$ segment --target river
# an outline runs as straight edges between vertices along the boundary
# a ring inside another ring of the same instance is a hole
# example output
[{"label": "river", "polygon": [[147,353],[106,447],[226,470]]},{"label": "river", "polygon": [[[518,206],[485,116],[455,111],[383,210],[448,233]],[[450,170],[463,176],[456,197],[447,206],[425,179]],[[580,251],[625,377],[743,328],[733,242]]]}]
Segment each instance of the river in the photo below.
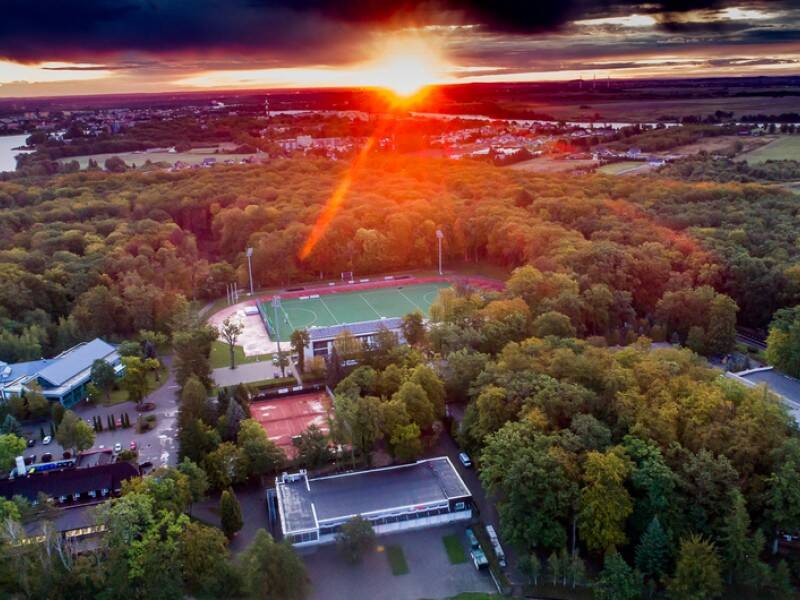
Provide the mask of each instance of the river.
[{"label": "river", "polygon": [[7,171],[12,171],[16,170],[16,163],[15,156],[23,151],[13,149],[25,145],[25,141],[30,134],[20,134],[22,135],[0,136],[0,172]]}]

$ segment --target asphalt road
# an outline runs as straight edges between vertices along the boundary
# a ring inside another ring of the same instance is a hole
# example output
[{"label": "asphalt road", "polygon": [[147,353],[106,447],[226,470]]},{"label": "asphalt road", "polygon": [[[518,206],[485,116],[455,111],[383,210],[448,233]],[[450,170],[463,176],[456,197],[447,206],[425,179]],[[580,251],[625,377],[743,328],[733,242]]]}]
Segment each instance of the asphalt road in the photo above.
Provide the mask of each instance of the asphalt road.
[{"label": "asphalt road", "polygon": [[519,583],[524,580],[517,568],[518,564],[516,555],[508,543],[504,543],[499,525],[499,516],[494,502],[487,494],[482,486],[475,468],[465,468],[458,459],[458,455],[461,451],[449,433],[443,432],[440,436],[438,442],[426,455],[431,456],[448,456],[472,494],[474,502],[480,511],[480,518],[486,524],[492,524],[500,537],[500,541],[506,556],[507,562],[506,575],[511,583]]}]

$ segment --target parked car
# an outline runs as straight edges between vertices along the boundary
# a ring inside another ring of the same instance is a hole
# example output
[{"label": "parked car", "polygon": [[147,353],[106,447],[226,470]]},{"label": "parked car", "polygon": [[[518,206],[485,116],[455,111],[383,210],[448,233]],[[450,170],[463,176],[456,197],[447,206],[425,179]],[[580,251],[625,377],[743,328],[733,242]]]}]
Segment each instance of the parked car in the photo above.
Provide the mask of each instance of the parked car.
[{"label": "parked car", "polygon": [[43,453],[41,457],[41,461],[42,463],[51,462],[54,456],[50,453]]},{"label": "parked car", "polygon": [[49,445],[52,441],[52,437],[48,435],[42,441],[43,444],[45,445]]},{"label": "parked car", "polygon": [[134,440],[130,442],[130,450],[134,451],[137,450],[137,444],[135,440]]},{"label": "parked car", "polygon": [[470,458],[467,453],[464,452],[460,452],[458,458],[462,465],[466,468],[471,468],[472,466],[472,462]]},{"label": "parked car", "polygon": [[122,447],[121,443],[116,443],[113,448],[114,453],[118,453],[122,451]]},{"label": "parked car", "polygon": [[25,465],[30,465],[36,462],[36,456],[37,455],[34,454],[24,457],[24,461]]},{"label": "parked car", "polygon": [[27,447],[32,448],[30,447],[34,447],[36,443],[36,440],[32,438],[31,438],[27,440]]},{"label": "parked car", "polygon": [[70,459],[72,456],[71,452],[69,451],[64,451],[62,454],[62,458],[66,460],[66,459]]}]

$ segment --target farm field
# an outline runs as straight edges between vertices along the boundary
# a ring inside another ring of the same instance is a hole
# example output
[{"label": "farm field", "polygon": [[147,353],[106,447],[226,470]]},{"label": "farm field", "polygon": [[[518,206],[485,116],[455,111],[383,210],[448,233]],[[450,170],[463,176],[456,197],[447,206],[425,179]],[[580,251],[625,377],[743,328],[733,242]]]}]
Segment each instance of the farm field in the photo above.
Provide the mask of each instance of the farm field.
[{"label": "farm field", "polygon": [[800,160],[800,136],[790,136],[788,135],[779,137],[773,141],[752,151],[745,154],[740,157],[751,164],[761,163],[770,160]]},{"label": "farm field", "polygon": [[507,168],[515,170],[527,171],[537,173],[553,173],[573,171],[573,170],[590,168],[596,165],[598,161],[590,160],[561,160],[550,158],[535,158],[522,162],[516,163],[507,167]]},{"label": "farm field", "polygon": [[598,102],[553,103],[546,101],[502,101],[497,104],[505,110],[526,111],[534,111],[548,114],[557,119],[576,121],[591,120],[596,114],[600,115],[599,121],[636,121],[641,122],[654,121],[663,116],[678,117],[710,114],[718,110],[732,112],[738,117],[748,114],[776,114],[784,112],[793,112],[797,110],[797,98],[792,96],[778,97],[760,96],[736,97],[728,98],[714,96],[706,98],[645,99]]},{"label": "farm field", "polygon": [[610,175],[617,175],[648,172],[652,168],[649,164],[641,161],[623,161],[621,162],[612,163],[601,166],[597,170],[598,173]]},{"label": "farm field", "polygon": [[149,151],[138,151],[89,155],[62,158],[57,161],[63,164],[77,159],[81,169],[86,169],[90,159],[94,159],[102,168],[105,160],[114,156],[118,156],[129,166],[141,168],[148,160],[152,163],[165,162],[171,165],[178,161],[184,162],[191,165],[200,164],[206,158],[215,158],[218,163],[230,159],[238,162],[244,158],[255,156],[254,154],[247,154],[215,153],[217,147],[197,148],[185,152]]}]

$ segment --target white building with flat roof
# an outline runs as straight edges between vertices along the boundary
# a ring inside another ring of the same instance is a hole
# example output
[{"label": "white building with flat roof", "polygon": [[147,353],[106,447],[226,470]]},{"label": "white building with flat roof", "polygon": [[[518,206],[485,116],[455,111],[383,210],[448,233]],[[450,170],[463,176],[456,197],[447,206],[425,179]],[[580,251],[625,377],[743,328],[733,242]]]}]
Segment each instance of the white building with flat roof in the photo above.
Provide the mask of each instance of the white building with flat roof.
[{"label": "white building with flat roof", "polygon": [[370,521],[377,535],[472,519],[472,498],[469,490],[448,457],[438,457],[407,464],[309,479],[305,470],[292,474],[285,473],[276,479],[276,493],[280,525],[284,538],[296,546],[308,546],[334,542],[341,526],[355,516],[360,516]]}]

